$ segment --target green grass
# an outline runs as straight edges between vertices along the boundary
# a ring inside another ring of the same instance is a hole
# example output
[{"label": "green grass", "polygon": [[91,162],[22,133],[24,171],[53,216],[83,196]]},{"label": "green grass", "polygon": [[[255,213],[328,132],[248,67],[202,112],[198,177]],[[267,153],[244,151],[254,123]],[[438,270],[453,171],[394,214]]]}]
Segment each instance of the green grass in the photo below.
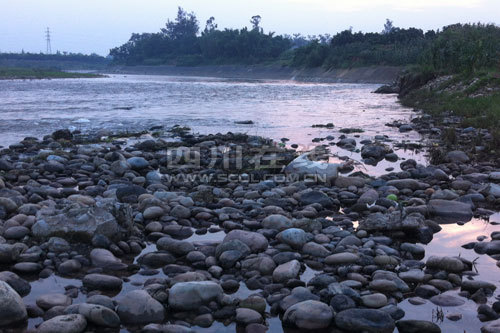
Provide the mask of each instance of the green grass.
[{"label": "green grass", "polygon": [[94,78],[103,77],[103,75],[87,73],[83,73],[65,72],[57,70],[36,69],[26,68],[0,68],[0,79],[8,80],[11,79],[47,79],[70,78]]},{"label": "green grass", "polygon": [[[445,115],[452,115],[460,117],[462,127],[471,127],[488,129],[492,135],[491,148],[495,150],[500,149],[500,75],[495,71],[488,71],[484,71],[470,75],[463,74],[457,75],[442,83],[436,89],[420,89],[413,91],[400,100],[403,105],[420,109],[433,116],[439,121]],[[449,133],[443,133],[447,142],[453,144],[451,139],[455,137]]]},{"label": "green grass", "polygon": [[[415,107],[419,108],[428,113],[435,116],[439,116],[444,112],[451,112],[455,115],[463,117],[463,126],[472,126],[484,128],[490,128],[499,125],[500,119],[500,79],[495,74],[489,73],[467,78],[456,76],[440,84],[437,89],[422,89],[416,90],[401,99],[402,104],[406,106]],[[458,90],[453,90],[453,86],[462,85],[464,89]],[[451,89],[447,92],[445,89]]]}]

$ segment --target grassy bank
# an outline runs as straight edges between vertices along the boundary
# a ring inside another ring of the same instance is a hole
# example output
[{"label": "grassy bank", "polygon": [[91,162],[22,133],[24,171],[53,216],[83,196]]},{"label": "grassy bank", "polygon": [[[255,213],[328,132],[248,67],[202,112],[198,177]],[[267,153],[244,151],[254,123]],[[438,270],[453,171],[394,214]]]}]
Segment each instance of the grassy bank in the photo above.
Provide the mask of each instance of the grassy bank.
[{"label": "grassy bank", "polygon": [[93,78],[102,77],[104,76],[99,74],[83,73],[67,72],[55,70],[36,69],[26,68],[0,68],[0,80],[19,79],[47,79],[70,78]]},{"label": "grassy bank", "polygon": [[[488,129],[492,137],[490,148],[498,153],[500,149],[500,72],[496,70],[483,70],[472,74],[459,74],[440,77],[430,82],[423,87],[413,91],[404,96],[400,100],[403,105],[420,109],[434,117],[438,122],[450,116],[459,117],[462,128],[471,127]],[[452,145],[455,138],[455,131],[452,127],[444,133],[444,139]]]}]

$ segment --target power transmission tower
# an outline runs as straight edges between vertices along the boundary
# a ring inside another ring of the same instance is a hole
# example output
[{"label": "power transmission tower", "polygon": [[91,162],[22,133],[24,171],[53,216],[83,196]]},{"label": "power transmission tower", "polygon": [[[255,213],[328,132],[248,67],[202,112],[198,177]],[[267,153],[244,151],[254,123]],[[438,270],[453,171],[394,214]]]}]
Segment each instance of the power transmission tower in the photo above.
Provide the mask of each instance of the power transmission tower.
[{"label": "power transmission tower", "polygon": [[46,40],[46,52],[47,54],[51,54],[52,53],[51,48],[51,42],[50,31],[48,27],[47,28],[45,32]]}]

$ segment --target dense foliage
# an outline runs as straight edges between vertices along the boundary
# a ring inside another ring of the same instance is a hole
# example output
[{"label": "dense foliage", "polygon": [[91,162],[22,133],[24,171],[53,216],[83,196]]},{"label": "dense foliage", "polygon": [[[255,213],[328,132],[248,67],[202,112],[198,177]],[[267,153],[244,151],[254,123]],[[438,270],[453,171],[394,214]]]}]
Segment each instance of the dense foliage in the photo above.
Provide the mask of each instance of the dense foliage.
[{"label": "dense foliage", "polygon": [[296,50],[293,60],[293,66],[336,68],[372,65],[402,65],[417,64],[429,71],[444,73],[450,73],[473,72],[481,69],[497,67],[500,65],[500,28],[492,24],[457,24],[444,27],[442,31],[429,31],[425,33],[421,30],[413,28],[405,29],[396,28],[386,23],[384,31],[380,33],[354,33],[350,30],[343,31],[334,36],[329,44],[311,43]]},{"label": "dense foliage", "polygon": [[377,65],[386,65],[401,66],[417,64],[429,71],[454,73],[498,66],[500,56],[500,28],[494,25],[470,24],[458,24],[445,27],[440,31],[424,31],[414,28],[403,29],[394,26],[392,21],[387,20],[381,33],[353,32],[351,28],[332,36],[328,34],[305,37],[299,34],[280,36],[276,36],[272,33],[264,33],[260,26],[261,16],[252,16],[250,28],[219,30],[212,16],[206,23],[204,30],[200,31],[199,23],[194,13],[188,13],[179,7],[176,19],[168,22],[160,32],[154,33],[133,34],[128,42],[119,47],[112,49],[110,53],[116,63],[131,65],[142,64],[150,65],[161,64],[192,65],[239,63],[250,64],[269,62],[279,62],[296,67],[306,67],[341,68]]},{"label": "dense foliage", "polygon": [[436,37],[433,31],[426,33],[419,29],[412,28],[406,29],[391,28],[390,31],[385,31],[382,33],[364,33],[360,32],[354,33],[350,30],[346,30],[334,35],[329,44],[325,44],[317,42],[298,49],[295,53],[293,60],[293,66],[312,67],[322,66],[328,68],[337,68],[376,65],[403,65],[417,63],[419,56],[425,49],[428,44]]},{"label": "dense foliage", "polygon": [[198,20],[194,14],[186,12],[180,7],[175,21],[168,21],[165,28],[156,33],[133,34],[129,41],[122,46],[112,49],[110,53],[116,63],[131,64],[164,64],[193,65],[215,63],[257,63],[278,58],[284,52],[291,48],[291,41],[281,36],[276,36],[272,33],[264,33],[260,25],[260,16],[251,17],[252,28],[218,30],[213,17],[208,20],[202,33],[198,36],[199,28]]},{"label": "dense foliage", "polygon": [[445,27],[442,32],[438,33],[436,37],[433,41],[427,48],[423,56],[420,60],[421,64],[427,66],[436,71],[447,73],[456,73],[465,72],[470,73],[484,68],[489,69],[495,68],[500,70],[500,28],[492,24],[485,25],[481,24],[456,24]]}]

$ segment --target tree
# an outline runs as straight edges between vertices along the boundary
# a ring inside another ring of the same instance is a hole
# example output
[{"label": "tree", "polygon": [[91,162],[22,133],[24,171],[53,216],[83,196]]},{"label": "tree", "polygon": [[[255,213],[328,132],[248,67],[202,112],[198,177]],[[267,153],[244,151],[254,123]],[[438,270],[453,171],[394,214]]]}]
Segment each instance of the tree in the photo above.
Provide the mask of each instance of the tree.
[{"label": "tree", "polygon": [[259,30],[261,20],[261,16],[259,15],[255,15],[251,18],[250,22],[252,25],[252,30]]},{"label": "tree", "polygon": [[170,38],[174,40],[180,40],[188,38],[196,37],[199,30],[198,20],[193,12],[188,13],[182,8],[178,6],[178,12],[175,21],[168,20],[166,24],[166,28],[162,28],[161,31]]},{"label": "tree", "polygon": [[212,32],[216,30],[218,26],[215,22],[215,18],[212,16],[206,21],[206,25],[205,28],[204,33],[208,33]]},{"label": "tree", "polygon": [[329,44],[332,38],[332,36],[331,35],[327,33],[328,34],[321,34],[318,36],[319,38],[320,43],[325,44]]},{"label": "tree", "polygon": [[384,25],[384,30],[381,32],[384,34],[388,34],[392,32],[395,28],[393,25],[393,21],[389,19],[386,19],[386,23]]}]

